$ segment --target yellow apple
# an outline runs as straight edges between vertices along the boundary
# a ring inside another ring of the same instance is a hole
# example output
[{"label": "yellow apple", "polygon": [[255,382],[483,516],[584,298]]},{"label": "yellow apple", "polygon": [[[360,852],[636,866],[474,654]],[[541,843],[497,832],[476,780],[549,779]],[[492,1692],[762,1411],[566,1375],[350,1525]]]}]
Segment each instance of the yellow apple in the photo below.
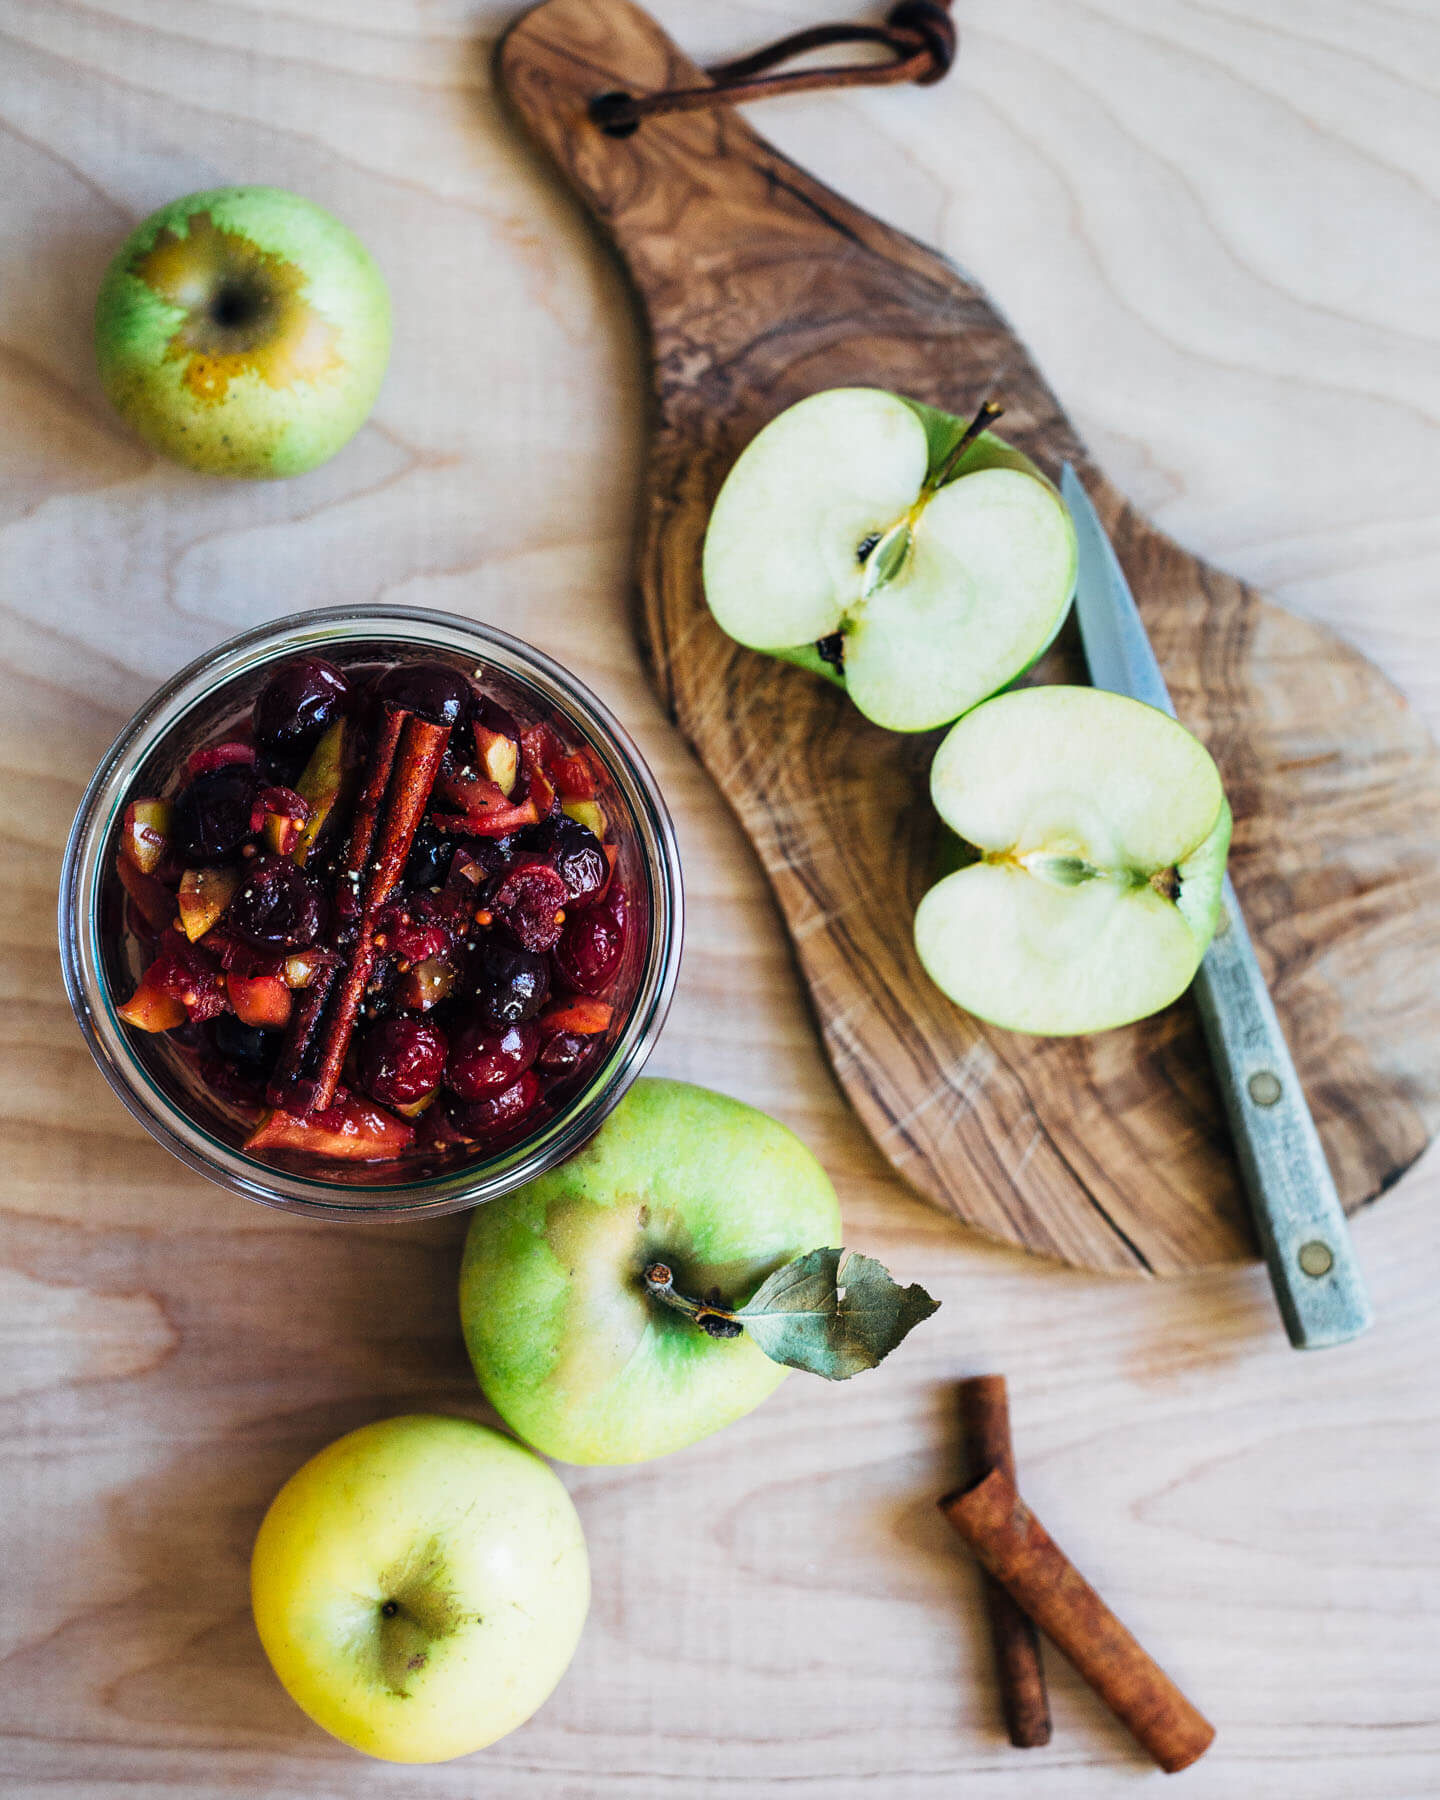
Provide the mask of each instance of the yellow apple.
[{"label": "yellow apple", "polygon": [[514,1441],[469,1419],[409,1414],[362,1427],[320,1451],[281,1488],[261,1525],[252,1556],[252,1604],[261,1642],[283,1686],[314,1722],[350,1746],[382,1759],[408,1763],[438,1762],[479,1750],[524,1723],[550,1695],[573,1657],[588,1609],[590,1572],[581,1525],[565,1488],[546,1464]]}]

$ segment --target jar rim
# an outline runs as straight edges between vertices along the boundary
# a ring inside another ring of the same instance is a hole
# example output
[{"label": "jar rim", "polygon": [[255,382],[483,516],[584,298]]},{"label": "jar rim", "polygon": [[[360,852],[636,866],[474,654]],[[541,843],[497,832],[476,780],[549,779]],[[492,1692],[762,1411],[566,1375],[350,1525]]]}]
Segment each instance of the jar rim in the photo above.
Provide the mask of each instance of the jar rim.
[{"label": "jar rim", "polygon": [[[269,1205],[314,1216],[377,1219],[435,1216],[479,1205],[555,1167],[591,1136],[638,1075],[662,1028],[678,977],[683,935],[683,887],[675,830],[654,777],[623,725],[593,692],[545,652],[498,628],[457,614],[403,606],[360,603],[288,615],[231,637],[186,665],[142,704],[102,758],[82,798],[67,840],[61,872],[58,919],[62,971],[72,1011],[101,1072],[134,1117],[184,1164],[226,1188]],[[420,1178],[363,1185],[292,1173],[246,1155],[209,1131],[158,1084],[119,1018],[105,976],[99,904],[108,848],[137,773],[179,724],[225,685],[282,658],[371,642],[469,655],[533,693],[539,706],[559,714],[598,752],[631,814],[647,889],[649,928],[643,964],[625,1025],[589,1080],[535,1133],[489,1158]]]}]

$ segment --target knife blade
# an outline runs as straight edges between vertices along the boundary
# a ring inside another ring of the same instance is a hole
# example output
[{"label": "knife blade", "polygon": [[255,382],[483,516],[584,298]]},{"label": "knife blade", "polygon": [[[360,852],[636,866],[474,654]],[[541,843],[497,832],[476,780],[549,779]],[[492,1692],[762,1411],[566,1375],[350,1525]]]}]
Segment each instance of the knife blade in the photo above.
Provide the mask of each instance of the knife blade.
[{"label": "knife blade", "polygon": [[[1278,1303],[1292,1346],[1317,1349],[1348,1341],[1369,1328],[1373,1318],[1334,1181],[1229,876],[1225,876],[1218,929],[1196,975],[1193,989],[1233,1137],[1242,1179]],[[1061,490],[1074,522],[1078,544],[1076,611],[1086,660],[1094,686],[1129,695],[1175,717],[1173,704],[1120,562],[1084,487],[1068,463],[1062,473]]]}]

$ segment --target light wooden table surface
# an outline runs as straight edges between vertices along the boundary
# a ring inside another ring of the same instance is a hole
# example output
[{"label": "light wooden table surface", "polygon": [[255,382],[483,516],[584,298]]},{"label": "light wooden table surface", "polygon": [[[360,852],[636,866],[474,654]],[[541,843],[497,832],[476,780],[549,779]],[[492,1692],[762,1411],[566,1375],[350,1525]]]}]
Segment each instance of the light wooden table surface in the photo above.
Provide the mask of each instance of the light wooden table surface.
[{"label": "light wooden table surface", "polygon": [[[1042,1518],[1220,1728],[1185,1791],[1226,1800],[1403,1800],[1440,1793],[1440,1446],[1434,1157],[1355,1224],[1379,1322],[1365,1341],[1305,1359],[1285,1347],[1259,1268],[1159,1286],[1086,1277],[985,1246],[908,1198],[844,1108],[816,1047],[776,917],[746,844],[645,689],[626,618],[628,537],[642,437],[641,358],[621,285],[601,249],[498,111],[487,54],[509,8],[479,0],[0,0],[0,504],[6,860],[0,1244],[0,1792],[62,1800],[131,1795],[643,1800],[743,1790],[757,1800],[1121,1795],[1161,1779],[1054,1657],[1054,1744],[1022,1754],[1001,1741],[974,1576],[932,1507],[953,1472],[952,1383],[965,1371],[1008,1372],[1024,1485]],[[274,1488],[313,1449],[360,1421],[418,1406],[483,1411],[461,1351],[452,1290],[463,1222],[347,1230],[274,1215],[186,1175],[111,1099],[67,1015],[52,940],[57,861],[79,790],[114,731],[160,679],[225,634],[298,607],[358,599],[432,604],[497,621],[564,659],[618,708],[656,767],[681,832],[692,914],[681,992],[654,1064],[773,1109],[810,1140],[838,1181],[850,1242],[933,1288],[945,1307],[881,1372],[833,1389],[798,1377],[752,1418],[684,1454],[632,1470],[565,1471],[592,1544],[594,1613],[570,1676],[534,1722],[472,1762],[413,1772],[363,1761],[313,1730],[272,1680],[249,1621],[245,1584],[250,1538]],[[754,120],[815,173],[963,261],[1009,312],[1114,478],[1182,541],[1348,634],[1440,725],[1440,353],[1440,22],[1429,0],[962,0],[963,56],[941,88],[771,103]],[[373,421],[329,468],[278,486],[216,485],[157,464],[110,417],[95,381],[88,320],[101,269],[130,224],[177,193],[230,181],[274,182],[316,197],[362,231],[392,281],[399,330],[391,376]],[[658,0],[661,20],[703,60],[739,52],[828,11],[813,0]]]}]

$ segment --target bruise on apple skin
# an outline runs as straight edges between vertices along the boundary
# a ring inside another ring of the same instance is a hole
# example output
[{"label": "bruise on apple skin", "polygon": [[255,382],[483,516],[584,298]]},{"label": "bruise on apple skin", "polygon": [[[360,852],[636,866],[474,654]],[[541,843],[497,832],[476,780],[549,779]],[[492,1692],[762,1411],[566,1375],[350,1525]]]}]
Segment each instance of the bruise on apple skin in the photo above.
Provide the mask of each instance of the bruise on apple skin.
[{"label": "bruise on apple skin", "polygon": [[261,249],[240,234],[217,227],[208,211],[190,215],[184,237],[166,227],[129,270],[165,301],[186,311],[186,318],[170,340],[166,358],[184,361],[183,383],[199,401],[217,404],[225,399],[231,380],[253,373],[275,390],[343,372],[338,329],[303,297],[308,277],[293,262]]}]

